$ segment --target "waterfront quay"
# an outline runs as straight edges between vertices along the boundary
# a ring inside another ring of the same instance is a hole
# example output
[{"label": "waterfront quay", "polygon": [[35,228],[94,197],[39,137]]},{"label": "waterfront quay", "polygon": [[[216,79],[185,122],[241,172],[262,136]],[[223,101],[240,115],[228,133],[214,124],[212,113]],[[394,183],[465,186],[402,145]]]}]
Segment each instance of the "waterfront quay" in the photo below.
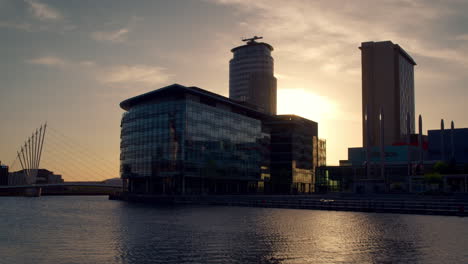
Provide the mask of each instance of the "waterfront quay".
[{"label": "waterfront quay", "polygon": [[454,196],[441,197],[437,196],[399,195],[374,195],[330,194],[321,195],[317,194],[307,195],[154,195],[123,193],[117,193],[109,196],[109,199],[153,204],[158,205],[199,205],[232,206],[300,209],[321,210],[387,213],[414,214],[429,215],[468,216],[468,196],[463,196],[458,197]]}]

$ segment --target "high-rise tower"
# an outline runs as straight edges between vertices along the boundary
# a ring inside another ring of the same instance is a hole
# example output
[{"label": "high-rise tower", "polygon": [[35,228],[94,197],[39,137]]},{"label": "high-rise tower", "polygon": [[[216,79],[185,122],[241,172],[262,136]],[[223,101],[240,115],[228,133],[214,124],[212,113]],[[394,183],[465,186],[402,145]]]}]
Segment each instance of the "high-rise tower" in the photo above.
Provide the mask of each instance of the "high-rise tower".
[{"label": "high-rise tower", "polygon": [[[414,83],[414,67],[417,63],[400,46],[389,41],[384,41],[380,42],[363,42],[360,47],[362,59],[362,109],[363,131],[363,143],[366,148],[368,141],[370,146],[377,146],[380,144],[379,129],[379,114],[381,107],[385,115],[385,130],[384,143],[387,145],[404,140],[407,133],[407,116],[409,112],[409,117],[410,133],[415,133],[415,106]],[[365,128],[367,123],[370,128]],[[365,121],[367,112],[367,122]]]},{"label": "high-rise tower", "polygon": [[274,76],[274,61],[271,55],[271,51],[273,51],[273,47],[266,43],[255,41],[262,38],[256,36],[252,38],[242,40],[247,42],[246,44],[232,49],[233,57],[230,61],[229,92],[229,98],[256,106],[262,112],[276,115],[277,80]]}]

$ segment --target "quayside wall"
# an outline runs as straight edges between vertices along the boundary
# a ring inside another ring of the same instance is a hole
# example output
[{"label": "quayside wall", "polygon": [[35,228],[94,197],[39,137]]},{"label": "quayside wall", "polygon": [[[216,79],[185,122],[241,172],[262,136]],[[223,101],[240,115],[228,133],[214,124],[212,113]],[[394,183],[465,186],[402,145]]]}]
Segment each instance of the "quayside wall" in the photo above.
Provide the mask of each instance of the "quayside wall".
[{"label": "quayside wall", "polygon": [[191,196],[149,195],[123,193],[116,193],[109,196],[109,200],[119,200],[133,202],[147,203],[157,205],[203,205],[236,206],[277,208],[303,209],[320,210],[349,211],[388,213],[417,214],[433,215],[468,216],[468,197],[422,197],[407,195],[400,196],[389,195],[381,196],[325,195],[211,195]]}]

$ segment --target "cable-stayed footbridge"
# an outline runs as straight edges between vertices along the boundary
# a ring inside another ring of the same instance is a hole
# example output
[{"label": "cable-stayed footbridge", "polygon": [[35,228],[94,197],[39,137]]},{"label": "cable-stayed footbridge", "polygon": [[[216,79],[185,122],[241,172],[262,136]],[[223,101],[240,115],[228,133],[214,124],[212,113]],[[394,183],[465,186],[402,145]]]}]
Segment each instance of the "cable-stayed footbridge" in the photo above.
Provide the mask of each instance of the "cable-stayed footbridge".
[{"label": "cable-stayed footbridge", "polygon": [[88,146],[79,142],[75,139],[46,124],[43,124],[33,132],[31,136],[27,138],[16,153],[15,159],[11,162],[10,171],[8,178],[8,185],[0,186],[0,190],[7,190],[27,188],[49,188],[70,187],[101,187],[118,189],[122,186],[119,179],[118,162],[118,156],[114,161],[103,157],[97,153],[96,147]]}]

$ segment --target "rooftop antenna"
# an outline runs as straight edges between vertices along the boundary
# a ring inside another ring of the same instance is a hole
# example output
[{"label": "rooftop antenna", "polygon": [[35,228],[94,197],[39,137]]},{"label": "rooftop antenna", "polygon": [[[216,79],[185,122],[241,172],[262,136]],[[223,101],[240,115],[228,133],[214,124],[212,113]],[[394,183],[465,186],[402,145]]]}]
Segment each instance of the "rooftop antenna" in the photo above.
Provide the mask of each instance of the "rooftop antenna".
[{"label": "rooftop antenna", "polygon": [[241,40],[248,43],[246,44],[252,44],[257,42],[254,40],[263,39],[263,37],[253,36],[255,37],[249,38],[245,38]]}]

